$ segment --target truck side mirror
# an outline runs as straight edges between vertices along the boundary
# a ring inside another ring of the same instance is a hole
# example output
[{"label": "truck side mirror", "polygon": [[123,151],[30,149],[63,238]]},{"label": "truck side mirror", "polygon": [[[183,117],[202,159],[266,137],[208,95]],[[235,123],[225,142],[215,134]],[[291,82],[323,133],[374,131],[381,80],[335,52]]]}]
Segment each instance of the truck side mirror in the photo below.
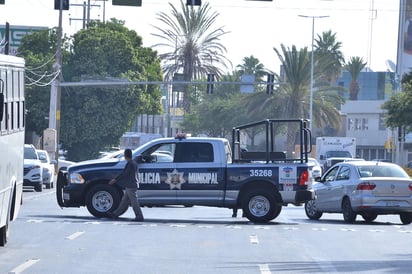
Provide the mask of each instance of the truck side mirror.
[{"label": "truck side mirror", "polygon": [[138,155],[135,159],[136,162],[139,163],[144,163],[143,156],[142,155]]}]

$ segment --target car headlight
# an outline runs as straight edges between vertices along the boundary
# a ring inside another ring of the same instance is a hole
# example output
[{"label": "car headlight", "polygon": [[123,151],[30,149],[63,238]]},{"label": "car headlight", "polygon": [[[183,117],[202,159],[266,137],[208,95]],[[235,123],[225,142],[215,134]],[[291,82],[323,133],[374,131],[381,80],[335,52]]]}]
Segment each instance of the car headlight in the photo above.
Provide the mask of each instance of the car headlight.
[{"label": "car headlight", "polygon": [[85,181],[81,174],[77,173],[71,173],[70,176],[70,183],[73,184],[83,184]]}]

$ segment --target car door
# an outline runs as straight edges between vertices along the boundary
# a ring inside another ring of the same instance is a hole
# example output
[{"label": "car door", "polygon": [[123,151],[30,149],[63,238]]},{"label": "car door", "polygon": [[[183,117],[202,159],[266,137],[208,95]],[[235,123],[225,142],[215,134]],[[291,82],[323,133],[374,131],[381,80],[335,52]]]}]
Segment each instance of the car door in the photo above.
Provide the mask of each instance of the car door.
[{"label": "car door", "polygon": [[335,179],[339,166],[335,166],[327,171],[322,178],[322,181],[317,183],[315,191],[316,191],[316,205],[318,209],[324,211],[328,211],[330,207],[331,199],[331,188],[332,188],[331,184]]},{"label": "car door", "polygon": [[[147,205],[151,204],[158,205],[176,204],[176,188],[177,190],[176,180],[172,181],[170,179],[170,174],[172,174],[177,167],[173,161],[173,154],[175,150],[175,144],[172,142],[159,146],[155,146],[151,147],[141,154],[140,156],[143,160],[138,162],[139,174],[139,189],[138,191],[139,199],[143,205]],[[163,151],[161,156],[158,150]]]},{"label": "car door", "polygon": [[341,165],[334,180],[330,182],[330,193],[329,206],[331,210],[336,212],[340,212],[343,196],[345,195],[346,185],[349,183],[350,179],[351,171],[350,167],[345,165]]},{"label": "car door", "polygon": [[[175,173],[179,175],[183,179],[176,190],[179,203],[191,205],[215,205],[223,202],[225,182],[224,181],[224,174],[226,163],[219,159],[215,159],[215,155],[214,151],[221,149],[217,143],[200,141],[187,142],[182,142],[177,144],[175,158],[176,168]],[[225,151],[219,151],[223,156]]]}]

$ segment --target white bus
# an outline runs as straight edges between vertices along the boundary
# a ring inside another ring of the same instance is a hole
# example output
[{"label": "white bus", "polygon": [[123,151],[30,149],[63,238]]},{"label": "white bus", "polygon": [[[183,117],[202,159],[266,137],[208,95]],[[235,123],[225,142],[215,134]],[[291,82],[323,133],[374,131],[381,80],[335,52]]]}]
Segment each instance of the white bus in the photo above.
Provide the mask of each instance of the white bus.
[{"label": "white bus", "polygon": [[12,56],[4,55],[0,55],[0,246],[4,246],[7,242],[10,222],[16,218],[20,209],[22,203],[23,185],[24,153],[25,113],[24,81],[25,71],[25,64],[24,59]]}]

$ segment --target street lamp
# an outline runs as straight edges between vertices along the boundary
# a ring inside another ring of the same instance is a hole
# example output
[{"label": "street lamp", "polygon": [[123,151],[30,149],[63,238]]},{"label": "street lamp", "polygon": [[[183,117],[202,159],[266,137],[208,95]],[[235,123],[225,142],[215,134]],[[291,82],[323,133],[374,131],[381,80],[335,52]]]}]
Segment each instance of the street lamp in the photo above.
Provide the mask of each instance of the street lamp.
[{"label": "street lamp", "polygon": [[312,33],[311,52],[311,63],[310,82],[310,101],[309,118],[310,122],[309,126],[310,130],[312,130],[312,126],[313,104],[313,81],[314,61],[314,27],[315,19],[318,18],[326,18],[330,16],[312,16],[302,15],[298,15],[299,17],[308,18],[312,18]]}]

